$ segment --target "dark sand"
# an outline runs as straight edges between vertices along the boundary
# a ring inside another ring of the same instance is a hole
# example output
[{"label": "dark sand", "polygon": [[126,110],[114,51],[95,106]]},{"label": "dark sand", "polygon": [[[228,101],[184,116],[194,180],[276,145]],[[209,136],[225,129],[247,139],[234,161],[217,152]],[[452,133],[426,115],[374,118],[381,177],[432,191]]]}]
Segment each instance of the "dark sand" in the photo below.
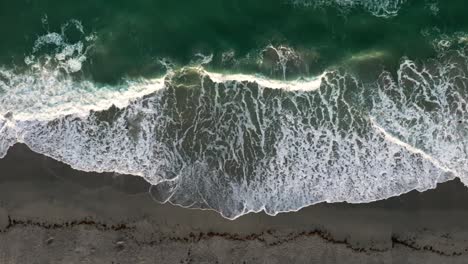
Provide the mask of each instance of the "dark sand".
[{"label": "dark sand", "polygon": [[159,204],[153,201],[148,193],[149,185],[141,178],[122,175],[79,172],[49,158],[34,153],[23,145],[16,145],[0,163],[0,263],[221,263],[468,263],[468,190],[457,180],[439,185],[437,189],[422,193],[414,192],[384,201],[358,205],[342,204],[321,204],[308,207],[296,213],[285,213],[274,217],[263,214],[250,214],[233,221],[223,219],[217,212],[185,209],[176,206]]}]

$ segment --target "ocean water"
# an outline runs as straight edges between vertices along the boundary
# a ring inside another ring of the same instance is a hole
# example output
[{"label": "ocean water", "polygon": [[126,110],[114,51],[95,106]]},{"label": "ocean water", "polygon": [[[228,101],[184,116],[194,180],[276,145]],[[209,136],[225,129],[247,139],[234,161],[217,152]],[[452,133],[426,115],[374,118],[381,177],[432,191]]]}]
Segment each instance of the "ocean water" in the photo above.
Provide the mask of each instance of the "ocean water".
[{"label": "ocean water", "polygon": [[4,157],[11,146],[19,142],[26,144],[34,151],[64,162],[79,170],[128,174],[144,178],[153,185],[149,192],[156,201],[167,202],[189,208],[212,209],[230,220],[251,212],[264,211],[269,214],[292,211],[321,202],[338,202],[363,203],[384,199],[414,190],[425,191],[440,183],[457,177],[468,185],[468,22],[464,1],[410,0],[376,0],[180,1],[61,1],[51,0],[44,2],[28,1],[0,2],[0,157]]}]

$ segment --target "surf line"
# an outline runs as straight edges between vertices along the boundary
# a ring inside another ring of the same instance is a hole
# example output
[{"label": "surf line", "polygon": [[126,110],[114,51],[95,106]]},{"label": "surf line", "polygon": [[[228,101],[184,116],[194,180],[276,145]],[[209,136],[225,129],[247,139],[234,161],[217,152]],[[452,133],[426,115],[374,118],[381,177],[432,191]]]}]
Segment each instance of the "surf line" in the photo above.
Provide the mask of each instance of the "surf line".
[{"label": "surf line", "polygon": [[[162,76],[157,78],[128,81],[126,87],[122,89],[117,89],[105,86],[99,87],[95,86],[91,93],[85,90],[82,91],[70,89],[69,95],[62,98],[53,98],[53,101],[59,100],[58,104],[50,105],[43,105],[36,109],[25,108],[23,112],[21,109],[4,109],[2,115],[12,114],[12,120],[21,121],[50,121],[68,115],[75,115],[81,117],[85,117],[89,115],[90,111],[102,111],[108,109],[113,105],[119,108],[124,108],[130,105],[134,101],[149,95],[170,85],[174,76],[185,71],[195,70],[200,76],[200,80],[202,83],[206,77],[217,83],[227,83],[231,82],[244,83],[254,83],[264,88],[277,89],[281,89],[287,91],[313,91],[318,90],[321,86],[322,80],[327,72],[315,77],[307,78],[301,78],[294,80],[284,80],[270,79],[260,75],[238,74],[226,74],[206,71],[201,67],[183,67],[176,71],[170,70]],[[14,90],[8,92],[7,96],[16,96]],[[80,101],[80,97],[86,98],[86,100]],[[77,97],[75,100],[71,97]],[[30,101],[34,101],[33,97]]]},{"label": "surf line", "polygon": [[427,153],[422,150],[402,141],[389,133],[375,121],[373,117],[370,117],[370,121],[372,125],[377,131],[383,135],[386,140],[397,145],[402,147],[412,153],[420,155],[425,159],[429,161],[433,164],[438,168],[446,172],[451,173],[455,176],[459,178],[459,174],[458,172],[443,165],[436,159]]}]

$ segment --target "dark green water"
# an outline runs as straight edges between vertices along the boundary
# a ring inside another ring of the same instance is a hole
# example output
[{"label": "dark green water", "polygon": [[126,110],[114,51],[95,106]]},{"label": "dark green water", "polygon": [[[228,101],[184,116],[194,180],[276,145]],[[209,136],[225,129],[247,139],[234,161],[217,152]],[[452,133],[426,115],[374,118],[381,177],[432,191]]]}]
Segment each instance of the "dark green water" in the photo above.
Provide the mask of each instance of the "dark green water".
[{"label": "dark green water", "polygon": [[[438,11],[431,10],[429,0],[411,0],[401,4],[397,15],[387,18],[377,17],[359,4],[354,8],[343,8],[338,4],[315,6],[294,5],[286,0],[246,0],[224,1],[215,0],[197,1],[102,0],[68,1],[50,0],[45,1],[21,0],[0,2],[0,62],[4,64],[15,63],[19,65],[31,48],[38,36],[48,32],[59,32],[62,25],[73,18],[81,22],[86,32],[95,32],[98,38],[84,71],[98,82],[112,82],[126,76],[151,76],[163,70],[157,60],[161,58],[168,58],[179,65],[185,65],[194,60],[195,53],[214,54],[214,59],[209,68],[242,72],[258,72],[262,70],[253,59],[235,67],[221,63],[222,52],[234,51],[236,58],[243,58],[248,54],[254,57],[269,44],[288,46],[302,52],[308,70],[300,70],[301,74],[319,74],[327,67],[338,65],[351,56],[376,51],[387,54],[380,63],[385,67],[394,70],[401,57],[424,58],[435,56],[431,41],[434,36],[423,36],[422,30],[438,30],[437,36],[467,30],[466,1],[456,0],[435,2]],[[70,31],[67,36],[70,40],[80,37]],[[47,18],[46,23],[40,22]]]}]

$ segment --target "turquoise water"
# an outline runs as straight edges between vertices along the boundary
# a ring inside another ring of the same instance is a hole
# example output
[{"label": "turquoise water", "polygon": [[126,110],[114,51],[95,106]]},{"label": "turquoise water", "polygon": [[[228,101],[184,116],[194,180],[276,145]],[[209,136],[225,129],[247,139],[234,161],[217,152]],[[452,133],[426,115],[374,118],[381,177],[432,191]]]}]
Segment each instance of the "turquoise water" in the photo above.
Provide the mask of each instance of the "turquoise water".
[{"label": "turquoise water", "polygon": [[438,183],[457,177],[468,183],[468,53],[468,23],[464,1],[396,0],[213,1],[62,1],[0,1],[0,156],[4,156],[9,147],[17,142],[25,143],[34,150],[86,171],[109,171],[141,176],[154,185],[151,192],[155,200],[193,208],[212,209],[231,219],[250,212],[264,211],[273,215],[321,202],[346,202],[360,203],[383,199],[416,189],[422,191],[432,188]]}]

